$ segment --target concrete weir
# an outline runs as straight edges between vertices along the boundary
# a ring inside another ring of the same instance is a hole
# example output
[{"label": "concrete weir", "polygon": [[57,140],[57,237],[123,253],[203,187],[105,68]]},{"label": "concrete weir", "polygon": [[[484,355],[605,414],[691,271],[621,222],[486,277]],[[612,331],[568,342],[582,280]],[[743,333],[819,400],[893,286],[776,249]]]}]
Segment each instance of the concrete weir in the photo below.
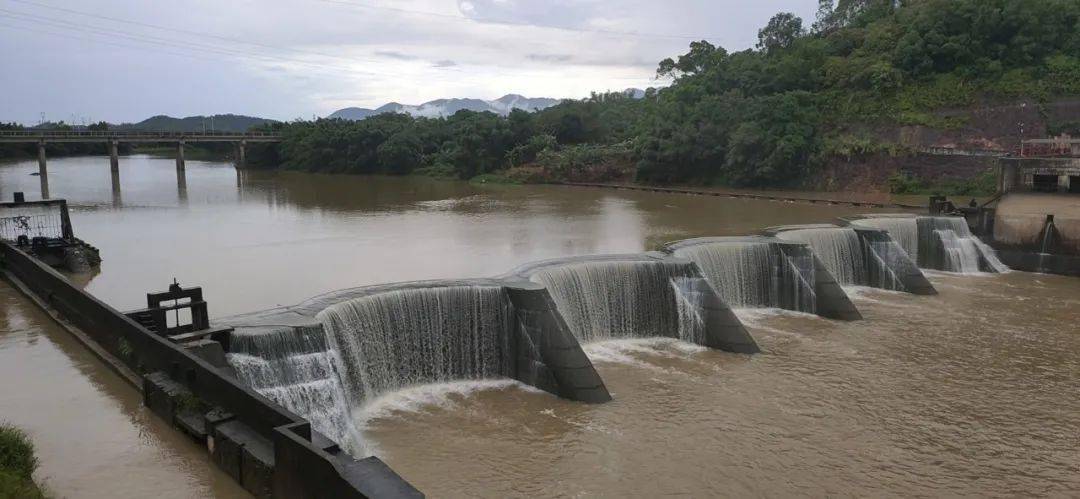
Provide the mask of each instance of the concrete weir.
[{"label": "concrete weir", "polygon": [[731,306],[751,308],[778,308],[816,314],[823,317],[840,320],[861,320],[862,316],[836,280],[807,244],[762,236],[741,237],[712,237],[691,239],[673,242],[664,246],[663,251],[678,257],[689,259],[698,265],[705,276],[724,302]]},{"label": "concrete weir", "polygon": [[997,273],[1009,271],[1007,267],[998,260],[996,252],[972,233],[965,218],[957,216],[920,216],[912,214],[871,214],[840,218],[841,222],[855,228],[869,228],[887,231],[896,242],[920,268],[962,273],[975,273],[980,272]]},{"label": "concrete weir", "polygon": [[728,306],[708,283],[696,264],[688,260],[654,252],[642,254],[585,256],[549,260],[525,265],[511,272],[511,276],[543,284],[550,291],[559,311],[576,337],[584,343],[612,339],[643,337],[672,337],[712,348],[739,353],[758,353],[760,349],[753,338]]},{"label": "concrete weir", "polygon": [[764,234],[788,241],[802,242],[810,246],[823,265],[841,285],[859,285],[899,291],[922,295],[938,294],[936,290],[921,272],[916,264],[885,230],[854,225],[846,227],[829,224],[773,226],[764,230]]},{"label": "concrete weir", "polygon": [[356,288],[328,293],[293,306],[220,319],[217,323],[235,328],[227,357],[238,378],[264,395],[309,418],[317,428],[356,456],[366,454],[366,446],[352,423],[365,404],[386,393],[416,385],[463,380],[510,378],[570,400],[595,403],[611,400],[607,390],[543,286],[531,282],[509,279],[475,279],[412,282]]}]

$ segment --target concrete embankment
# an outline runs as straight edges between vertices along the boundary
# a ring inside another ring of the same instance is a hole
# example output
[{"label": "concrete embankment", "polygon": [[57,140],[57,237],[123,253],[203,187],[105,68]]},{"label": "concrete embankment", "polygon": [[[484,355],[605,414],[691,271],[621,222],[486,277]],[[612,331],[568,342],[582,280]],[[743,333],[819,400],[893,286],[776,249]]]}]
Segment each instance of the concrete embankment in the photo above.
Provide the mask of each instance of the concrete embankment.
[{"label": "concrete embankment", "polygon": [[896,202],[867,199],[867,196],[849,192],[848,200],[838,193],[830,193],[821,197],[809,195],[813,193],[778,192],[772,193],[767,191],[755,192],[701,188],[681,187],[667,187],[633,184],[562,182],[557,185],[628,190],[722,197],[807,203],[812,204],[843,205],[878,208],[923,209],[927,206],[913,203]]},{"label": "concrete embankment", "polygon": [[337,445],[312,430],[308,422],[238,382],[215,365],[185,348],[153,333],[115,309],[75,286],[61,274],[8,243],[0,241],[0,263],[4,277],[50,313],[63,326],[128,380],[143,390],[145,404],[155,413],[206,445],[214,462],[250,492],[261,497],[420,497],[420,493],[376,458],[355,460],[341,452]]},{"label": "concrete embankment", "polygon": [[1016,192],[1005,195],[998,203],[994,212],[990,244],[997,249],[999,257],[1009,267],[1020,270],[1080,276],[1080,194],[1026,193]]}]

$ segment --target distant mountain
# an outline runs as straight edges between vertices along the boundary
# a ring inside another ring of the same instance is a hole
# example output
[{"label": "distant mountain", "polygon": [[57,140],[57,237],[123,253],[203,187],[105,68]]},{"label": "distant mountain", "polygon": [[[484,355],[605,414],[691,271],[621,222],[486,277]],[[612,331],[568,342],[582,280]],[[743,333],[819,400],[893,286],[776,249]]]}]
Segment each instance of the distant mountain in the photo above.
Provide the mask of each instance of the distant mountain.
[{"label": "distant mountain", "polygon": [[479,112],[486,111],[506,116],[514,109],[521,109],[527,111],[541,110],[559,103],[562,99],[542,98],[529,98],[515,94],[509,94],[494,100],[488,101],[477,99],[440,99],[431,101],[418,105],[406,105],[393,102],[374,109],[351,107],[336,111],[327,117],[332,118],[337,118],[349,120],[361,120],[374,115],[388,113],[396,113],[407,114],[417,117],[444,117],[452,115],[461,110],[469,110]]},{"label": "distant mountain", "polygon": [[175,118],[163,115],[154,116],[137,123],[128,123],[110,126],[110,129],[125,130],[169,131],[184,132],[208,131],[212,130],[227,132],[246,132],[252,127],[277,122],[269,119],[239,115],[225,114],[224,115],[202,116],[194,116],[182,118]]}]

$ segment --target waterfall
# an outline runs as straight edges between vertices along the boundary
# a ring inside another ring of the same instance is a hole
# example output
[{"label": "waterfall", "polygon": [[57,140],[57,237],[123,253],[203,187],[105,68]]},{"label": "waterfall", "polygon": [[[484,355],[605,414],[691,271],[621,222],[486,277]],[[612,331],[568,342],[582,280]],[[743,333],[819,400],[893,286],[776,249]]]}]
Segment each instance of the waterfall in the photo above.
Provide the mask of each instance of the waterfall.
[{"label": "waterfall", "polygon": [[815,313],[816,301],[813,284],[815,281],[812,254],[789,256],[783,254],[775,244],[767,242],[746,242],[738,241],[695,244],[676,248],[673,253],[679,257],[686,258],[696,263],[725,303],[735,308],[781,308],[811,313]]},{"label": "waterfall", "polygon": [[230,352],[226,357],[236,373],[237,378],[261,394],[310,421],[316,429],[357,456],[362,451],[361,441],[349,415],[349,407],[333,362],[333,354],[327,350],[325,335],[319,327],[285,327],[272,328],[238,328],[232,334],[230,340]]},{"label": "waterfall", "polygon": [[892,238],[910,257],[913,261],[918,259],[919,251],[919,232],[917,218],[913,216],[896,216],[892,217],[868,218],[856,220],[852,222],[857,225],[886,230]]},{"label": "waterfall", "polygon": [[996,252],[971,233],[966,220],[962,217],[936,217],[919,217],[917,221],[919,230],[919,262],[920,266],[953,272],[968,273],[976,273],[982,270],[993,272],[1007,272],[1008,268],[996,256]]},{"label": "waterfall", "polygon": [[881,241],[869,241],[867,246],[869,259],[869,269],[866,284],[877,288],[901,291],[905,290],[902,280],[896,274],[894,269],[902,267],[900,262],[910,261],[909,257],[896,241],[890,240]]},{"label": "waterfall", "polygon": [[263,395],[308,419],[316,429],[356,456],[368,454],[355,421],[365,405],[383,394],[414,385],[457,380],[512,377],[514,357],[511,340],[518,328],[508,297],[500,286],[447,286],[397,289],[342,299],[326,306],[315,316],[320,325],[241,328],[233,334],[228,360],[241,380]]},{"label": "waterfall", "polygon": [[813,228],[799,229],[782,231],[777,234],[778,238],[806,243],[810,246],[825,266],[841,285],[869,285],[863,254],[862,246],[858,235],[853,229],[841,227],[815,227]]},{"label": "waterfall", "polygon": [[384,393],[412,385],[466,379],[512,376],[511,333],[514,329],[512,308],[503,290],[494,286],[449,286],[451,287],[402,289],[354,298],[331,305],[315,316],[322,324],[350,406],[356,408]]},{"label": "waterfall", "polygon": [[979,271],[979,257],[978,250],[971,238],[961,237],[953,230],[945,229],[940,229],[933,232],[939,243],[944,253],[946,270],[963,273],[974,273]]},{"label": "waterfall", "polygon": [[547,287],[570,328],[582,343],[611,339],[657,337],[674,337],[695,342],[704,337],[704,321],[694,319],[695,315],[700,319],[700,311],[695,310],[700,299],[693,290],[693,280],[700,280],[686,265],[657,261],[583,261],[543,266],[531,273],[530,279]]},{"label": "waterfall", "polygon": [[797,255],[787,255],[780,251],[776,251],[780,262],[780,273],[778,290],[778,299],[774,305],[780,308],[808,313],[817,313],[817,299],[815,284],[817,279],[812,251]]}]

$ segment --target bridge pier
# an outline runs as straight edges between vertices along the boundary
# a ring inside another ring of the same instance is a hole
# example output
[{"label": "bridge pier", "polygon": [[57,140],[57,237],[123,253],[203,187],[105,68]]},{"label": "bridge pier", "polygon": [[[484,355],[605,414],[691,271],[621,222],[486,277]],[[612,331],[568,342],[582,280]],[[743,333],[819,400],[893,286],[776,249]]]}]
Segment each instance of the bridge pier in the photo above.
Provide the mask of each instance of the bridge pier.
[{"label": "bridge pier", "polygon": [[109,144],[110,164],[114,177],[118,177],[118,140],[110,140]]},{"label": "bridge pier", "polygon": [[176,173],[177,175],[178,201],[181,206],[186,206],[188,201],[188,196],[186,180],[186,172],[182,167],[178,167]]},{"label": "bridge pier", "polygon": [[241,167],[245,166],[246,162],[246,141],[242,140],[237,144],[237,165]]},{"label": "bridge pier", "polygon": [[49,191],[47,165],[46,158],[45,141],[41,139],[38,143],[38,158],[41,199],[49,199],[50,196]]},{"label": "bridge pier", "polygon": [[184,150],[184,141],[180,140],[177,144],[176,166],[178,174],[184,171],[185,167]]},{"label": "bridge pier", "polygon": [[114,208],[118,208],[122,207],[122,194],[118,169],[113,171],[111,177],[112,203]]}]

